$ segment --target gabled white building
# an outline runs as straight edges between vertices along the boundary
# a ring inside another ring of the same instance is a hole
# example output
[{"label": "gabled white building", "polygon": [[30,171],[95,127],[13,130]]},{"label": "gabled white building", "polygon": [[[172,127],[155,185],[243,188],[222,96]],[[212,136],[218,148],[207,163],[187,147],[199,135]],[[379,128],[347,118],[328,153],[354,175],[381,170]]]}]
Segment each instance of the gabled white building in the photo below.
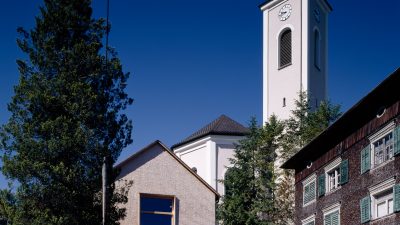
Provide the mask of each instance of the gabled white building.
[{"label": "gabled white building", "polygon": [[239,123],[224,115],[223,115],[218,118],[191,135],[179,143],[175,144],[171,148],[178,157],[188,165],[220,194],[224,195],[224,185],[218,180],[223,180],[226,171],[231,165],[229,158],[234,158],[234,153],[235,145],[249,133],[248,129]]}]

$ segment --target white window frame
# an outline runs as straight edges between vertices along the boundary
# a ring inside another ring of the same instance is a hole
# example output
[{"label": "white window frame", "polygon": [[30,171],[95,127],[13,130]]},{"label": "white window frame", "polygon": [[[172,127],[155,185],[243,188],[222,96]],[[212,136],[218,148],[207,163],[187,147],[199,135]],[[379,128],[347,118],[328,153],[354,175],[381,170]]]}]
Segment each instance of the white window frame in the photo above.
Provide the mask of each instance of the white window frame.
[{"label": "white window frame", "polygon": [[[310,176],[303,180],[302,185],[303,183],[303,197],[302,199],[303,203],[303,207],[307,206],[315,202],[316,201],[317,189],[316,179],[317,175],[315,173],[311,175]],[[305,191],[305,187],[310,184],[312,183],[313,181],[315,186],[314,191],[314,199],[309,202],[305,204],[304,203]]]},{"label": "white window frame", "polygon": [[[330,163],[325,167],[324,166],[325,176],[325,193],[327,194],[331,192],[333,192],[337,190],[341,187],[339,183],[337,183],[337,186],[335,189],[333,189],[330,187],[330,183],[328,174],[337,168],[341,169],[340,168],[340,165],[342,161],[343,160],[339,157]],[[339,178],[337,178],[337,182],[339,181]]]},{"label": "white window frame", "polygon": [[394,121],[393,121],[369,137],[370,145],[371,153],[370,151],[370,156],[371,170],[375,168],[378,168],[390,162],[394,159],[394,156],[393,156],[389,159],[383,162],[378,165],[375,165],[375,150],[374,143],[380,139],[384,138],[387,135],[392,132],[393,134],[395,126],[395,125]]},{"label": "white window frame", "polygon": [[314,225],[315,225],[315,219],[316,215],[314,214],[312,214],[312,215],[302,220],[301,221],[302,225],[305,225],[311,222],[314,222]]},{"label": "white window frame", "polygon": [[325,208],[322,210],[323,214],[323,224],[325,224],[325,218],[326,216],[335,212],[338,211],[338,219],[339,225],[340,225],[340,217],[341,219],[340,208],[341,204],[342,203],[338,202],[334,204]]},{"label": "white window frame", "polygon": [[373,220],[382,218],[393,214],[395,212],[393,212],[382,217],[377,218],[377,204],[381,202],[377,200],[376,196],[383,193],[391,190],[392,192],[392,198],[394,202],[393,189],[393,188],[396,182],[396,179],[393,177],[383,182],[373,186],[369,188],[370,195],[371,201],[371,219]]}]

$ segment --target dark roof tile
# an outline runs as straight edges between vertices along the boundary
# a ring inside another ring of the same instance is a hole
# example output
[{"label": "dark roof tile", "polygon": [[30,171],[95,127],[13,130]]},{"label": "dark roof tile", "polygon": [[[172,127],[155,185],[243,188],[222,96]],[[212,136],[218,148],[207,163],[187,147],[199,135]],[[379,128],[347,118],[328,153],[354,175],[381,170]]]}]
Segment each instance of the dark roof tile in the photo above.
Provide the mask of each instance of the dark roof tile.
[{"label": "dark roof tile", "polygon": [[191,135],[180,142],[172,146],[171,149],[173,149],[200,138],[204,137],[208,135],[221,135],[240,136],[244,136],[248,134],[249,133],[249,129],[225,115],[221,115],[220,117],[205,126]]}]

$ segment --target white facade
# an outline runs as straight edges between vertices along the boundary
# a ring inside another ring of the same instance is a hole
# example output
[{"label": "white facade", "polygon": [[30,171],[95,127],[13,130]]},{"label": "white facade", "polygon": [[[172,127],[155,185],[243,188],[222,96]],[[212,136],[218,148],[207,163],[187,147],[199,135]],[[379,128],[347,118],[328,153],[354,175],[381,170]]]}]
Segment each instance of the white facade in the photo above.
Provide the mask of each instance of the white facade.
[{"label": "white facade", "polygon": [[245,137],[243,136],[210,135],[180,146],[174,149],[174,153],[183,161],[193,169],[194,167],[197,171],[197,174],[202,178],[222,196],[224,193],[224,184],[218,181],[223,181],[226,170],[231,166],[229,159],[234,157],[235,142],[236,144]]},{"label": "white facade", "polygon": [[[272,0],[261,7],[263,14],[263,122],[265,123],[271,115],[275,114],[280,119],[287,119],[292,111],[295,107],[295,99],[298,99],[300,91],[305,91],[309,94],[311,106],[314,107],[327,98],[327,56],[328,50],[327,46],[328,38],[328,15],[331,9],[326,0]],[[280,43],[281,33],[288,30],[289,28],[291,32],[291,63],[285,66],[279,66]]]}]

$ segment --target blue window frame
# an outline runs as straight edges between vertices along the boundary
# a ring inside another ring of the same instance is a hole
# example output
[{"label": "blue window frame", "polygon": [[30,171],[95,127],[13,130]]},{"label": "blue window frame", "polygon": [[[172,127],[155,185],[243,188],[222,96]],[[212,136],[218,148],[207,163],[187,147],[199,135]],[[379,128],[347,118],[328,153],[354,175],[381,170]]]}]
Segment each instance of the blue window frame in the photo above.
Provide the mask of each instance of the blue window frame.
[{"label": "blue window frame", "polygon": [[140,225],[174,225],[175,200],[174,196],[155,195],[147,194],[140,194]]}]

